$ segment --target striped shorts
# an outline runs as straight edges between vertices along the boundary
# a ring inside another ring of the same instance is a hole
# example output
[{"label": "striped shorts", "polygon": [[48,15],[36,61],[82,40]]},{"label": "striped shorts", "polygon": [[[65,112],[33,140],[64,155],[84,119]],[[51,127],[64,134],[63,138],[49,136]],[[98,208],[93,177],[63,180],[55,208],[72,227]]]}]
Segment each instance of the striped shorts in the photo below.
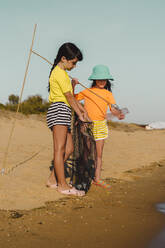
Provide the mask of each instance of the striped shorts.
[{"label": "striped shorts", "polygon": [[68,126],[69,131],[71,127],[71,109],[68,105],[63,102],[55,102],[50,105],[50,106],[47,113],[47,123],[48,127],[52,130],[54,125],[61,125]]},{"label": "striped shorts", "polygon": [[101,120],[95,121],[94,119],[93,123],[93,127],[92,130],[94,138],[96,141],[99,140],[106,139],[108,136],[108,130],[107,121],[105,120]]}]

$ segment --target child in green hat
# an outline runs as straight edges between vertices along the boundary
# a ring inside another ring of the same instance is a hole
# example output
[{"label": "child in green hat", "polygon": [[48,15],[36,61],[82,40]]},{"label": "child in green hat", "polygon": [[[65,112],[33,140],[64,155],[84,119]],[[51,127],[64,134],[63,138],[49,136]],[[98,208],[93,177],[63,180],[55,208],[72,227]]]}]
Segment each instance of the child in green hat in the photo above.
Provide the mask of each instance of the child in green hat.
[{"label": "child in green hat", "polygon": [[97,160],[96,165],[95,176],[93,182],[94,184],[105,188],[109,188],[111,186],[105,182],[101,179],[102,157],[104,144],[104,140],[108,137],[108,129],[106,117],[107,111],[109,107],[112,114],[120,120],[124,119],[124,115],[117,105],[111,91],[111,83],[114,79],[111,75],[108,67],[104,65],[96,65],[93,69],[93,71],[91,75],[88,79],[93,81],[90,89],[86,89],[79,93],[74,95],[78,101],[84,100],[84,106],[89,116],[93,123],[93,132],[94,138],[96,142]]}]

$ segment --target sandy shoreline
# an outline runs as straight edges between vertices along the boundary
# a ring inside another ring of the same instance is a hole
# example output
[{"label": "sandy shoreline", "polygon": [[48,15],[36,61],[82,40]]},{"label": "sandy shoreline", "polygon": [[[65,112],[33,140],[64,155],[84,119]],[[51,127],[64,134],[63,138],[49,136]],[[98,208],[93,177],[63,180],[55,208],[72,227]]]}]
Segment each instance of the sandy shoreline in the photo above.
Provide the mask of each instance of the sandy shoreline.
[{"label": "sandy shoreline", "polygon": [[[164,228],[164,215],[155,211],[155,205],[156,203],[165,201],[164,189],[165,179],[165,155],[164,157],[165,144],[164,140],[165,134],[164,130],[158,130],[148,131],[135,125],[128,124],[122,124],[111,129],[109,138],[106,142],[103,158],[103,169],[102,174],[112,186],[110,191],[105,190],[93,185],[87,195],[82,198],[64,197],[55,191],[45,187],[45,183],[46,179],[49,174],[49,167],[52,157],[52,140],[51,133],[46,126],[44,118],[37,116],[26,117],[19,114],[16,121],[16,125],[9,152],[7,162],[6,171],[9,170],[9,174],[4,176],[0,175],[0,208],[5,210],[0,210],[0,246],[4,248],[13,247],[19,248],[23,247],[28,248],[38,247],[43,248],[48,247],[72,247],[107,248],[111,247],[124,248],[149,248],[149,243],[154,236]],[[11,128],[12,117],[15,113],[0,112],[0,170],[2,167],[2,163],[5,150]]]},{"label": "sandy shoreline", "polygon": [[[0,196],[0,209],[5,209],[9,210],[16,209],[31,209],[44,206],[46,201],[54,201],[60,198],[60,194],[45,187],[45,183],[49,173],[49,166],[53,157],[52,152],[52,136],[46,125],[45,119],[39,116],[32,116],[28,117],[18,114],[13,135],[9,149],[5,171],[10,173],[8,175],[0,176]],[[164,143],[165,134],[164,130],[145,131],[145,129],[130,125],[124,125],[124,124],[116,128],[111,128],[109,137],[106,142],[103,157],[103,165],[102,178],[113,178],[129,180],[134,180],[134,176],[128,172],[131,170],[135,170],[141,168],[145,168],[158,161],[164,158],[165,142]],[[2,169],[5,150],[7,145],[9,135],[11,130],[14,113],[1,111],[0,114],[0,169]]]}]

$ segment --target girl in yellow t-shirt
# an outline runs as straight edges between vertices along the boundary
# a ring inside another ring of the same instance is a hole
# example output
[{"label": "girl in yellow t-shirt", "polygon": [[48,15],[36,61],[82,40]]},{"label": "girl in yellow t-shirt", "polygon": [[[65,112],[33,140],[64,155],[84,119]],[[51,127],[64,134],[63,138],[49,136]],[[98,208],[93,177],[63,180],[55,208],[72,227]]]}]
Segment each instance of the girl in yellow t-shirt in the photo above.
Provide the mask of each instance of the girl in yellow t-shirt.
[{"label": "girl in yellow t-shirt", "polygon": [[111,89],[111,84],[110,80],[114,80],[110,73],[108,67],[104,65],[96,65],[93,69],[92,75],[88,79],[93,81],[91,89],[86,89],[79,93],[75,95],[77,101],[84,100],[84,107],[87,111],[89,117],[93,122],[93,132],[94,138],[96,142],[97,160],[96,164],[95,177],[93,181],[94,184],[105,188],[109,188],[111,186],[105,182],[101,178],[102,156],[103,153],[104,141],[108,136],[108,128],[106,118],[106,114],[109,107],[113,115],[114,115],[119,119],[124,119],[124,115],[118,107],[112,94]]},{"label": "girl in yellow t-shirt", "polygon": [[70,132],[71,118],[71,108],[73,108],[82,122],[87,120],[87,112],[78,101],[74,98],[73,93],[72,85],[69,77],[66,70],[70,71],[77,66],[75,64],[83,59],[81,51],[72,43],[64,43],[59,49],[50,73],[49,80],[49,101],[51,104],[48,110],[47,115],[47,121],[48,127],[52,130],[53,134],[54,154],[54,169],[51,173],[49,177],[47,182],[47,186],[53,188],[57,188],[58,191],[63,194],[72,195],[82,196],[86,193],[68,185],[65,178],[64,171],[64,163],[73,151],[73,146],[72,137]]}]

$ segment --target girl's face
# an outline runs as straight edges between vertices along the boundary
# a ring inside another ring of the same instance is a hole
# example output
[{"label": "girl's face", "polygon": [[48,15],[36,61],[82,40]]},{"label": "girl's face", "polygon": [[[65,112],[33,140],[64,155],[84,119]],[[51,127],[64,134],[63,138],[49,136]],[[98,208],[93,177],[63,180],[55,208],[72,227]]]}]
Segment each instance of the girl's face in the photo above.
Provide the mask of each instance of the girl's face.
[{"label": "girl's face", "polygon": [[105,85],[106,87],[107,80],[96,80],[96,87],[102,89],[104,89]]},{"label": "girl's face", "polygon": [[78,62],[78,59],[76,58],[69,60],[67,60],[64,56],[63,59],[63,63],[64,69],[70,71],[74,68],[76,67],[76,63]]}]

